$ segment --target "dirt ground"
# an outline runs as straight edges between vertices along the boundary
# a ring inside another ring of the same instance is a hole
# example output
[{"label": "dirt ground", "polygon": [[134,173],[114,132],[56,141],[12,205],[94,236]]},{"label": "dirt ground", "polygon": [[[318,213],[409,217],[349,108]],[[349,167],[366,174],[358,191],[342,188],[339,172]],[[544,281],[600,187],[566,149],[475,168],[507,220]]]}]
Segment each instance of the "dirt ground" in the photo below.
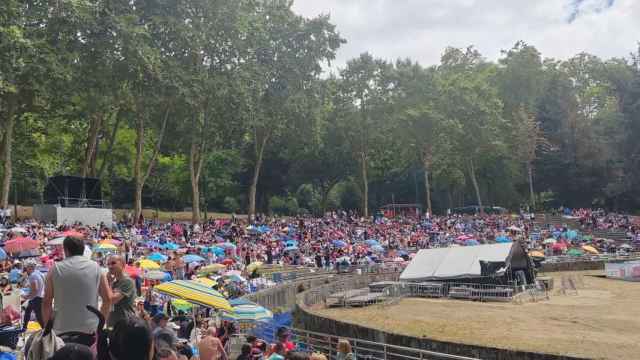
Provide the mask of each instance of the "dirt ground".
[{"label": "dirt ground", "polygon": [[[556,290],[551,295],[548,301],[521,304],[503,303],[486,303],[458,300],[407,298],[394,305],[379,305],[363,308],[341,309],[322,309],[314,311],[335,319],[413,336],[502,348],[602,359],[640,359],[640,342],[637,337],[640,332],[640,317],[637,312],[640,302],[640,282],[635,283],[589,276],[603,273],[599,271],[573,273],[552,273],[547,275],[554,277]],[[564,295],[558,292],[561,274],[573,274],[582,279],[582,287],[578,289],[578,294]]]}]

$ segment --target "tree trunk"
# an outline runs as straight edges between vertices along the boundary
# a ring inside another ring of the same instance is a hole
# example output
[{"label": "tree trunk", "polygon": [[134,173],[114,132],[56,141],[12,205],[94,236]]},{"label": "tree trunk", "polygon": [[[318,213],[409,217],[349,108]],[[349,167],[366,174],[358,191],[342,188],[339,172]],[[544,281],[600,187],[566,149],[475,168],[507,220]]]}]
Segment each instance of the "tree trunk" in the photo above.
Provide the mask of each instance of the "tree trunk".
[{"label": "tree trunk", "polygon": [[263,159],[263,155],[267,140],[266,135],[263,140],[259,141],[256,136],[256,159],[254,167],[254,172],[251,183],[249,191],[249,204],[248,215],[249,221],[253,220],[256,210],[256,201],[257,185],[259,178],[260,171]]},{"label": "tree trunk", "polygon": [[527,165],[528,178],[530,194],[531,204],[532,211],[535,211],[536,207],[535,195],[533,181],[533,166],[531,162],[528,162]]},{"label": "tree trunk", "polygon": [[7,209],[9,200],[10,188],[12,177],[12,148],[13,134],[15,122],[14,115],[14,100],[11,98],[8,105],[8,116],[5,122],[6,126],[3,139],[2,150],[4,156],[4,160],[2,188],[2,195],[0,199],[0,208]]},{"label": "tree trunk", "polygon": [[429,172],[431,167],[433,157],[431,147],[430,145],[425,145],[423,152],[423,161],[425,184],[425,193],[426,199],[427,211],[430,217],[432,214],[432,206],[431,197],[429,176]]},{"label": "tree trunk", "polygon": [[144,144],[144,120],[140,117],[137,122],[136,133],[136,156],[134,166],[134,179],[135,183],[134,206],[134,215],[135,217],[134,222],[137,222],[142,212],[142,190],[143,186],[142,177],[142,167]]},{"label": "tree trunk", "polygon": [[473,159],[469,159],[468,163],[469,165],[469,173],[475,192],[477,200],[478,205],[480,209],[480,214],[484,216],[484,210],[482,202],[481,195],[476,176],[474,162],[473,164]]},{"label": "tree trunk", "polygon": [[194,225],[200,223],[201,220],[200,215],[200,200],[199,181],[201,173],[204,156],[203,153],[204,144],[196,144],[195,139],[191,145],[189,165],[190,167],[190,177],[192,189],[192,222]]},{"label": "tree trunk", "polygon": [[169,111],[172,105],[170,103],[167,107],[155,147],[144,174],[142,171],[142,165],[144,153],[144,117],[139,117],[138,119],[136,133],[136,158],[134,167],[135,191],[135,211],[136,221],[138,220],[142,211],[142,192],[144,185],[150,174],[159,153],[165,132],[168,119]]},{"label": "tree trunk", "polygon": [[116,112],[116,120],[110,137],[108,146],[106,151],[101,165],[95,177],[101,178],[103,173],[106,168],[108,163],[111,158],[110,156],[112,152],[115,142],[121,119],[118,112]]},{"label": "tree trunk", "polygon": [[85,151],[84,159],[81,167],[80,174],[81,177],[87,177],[89,174],[91,168],[95,168],[95,164],[91,164],[95,159],[95,153],[97,146],[98,136],[101,129],[102,125],[103,114],[96,114],[91,120],[89,129],[87,137],[87,141]]},{"label": "tree trunk", "polygon": [[364,218],[368,218],[368,185],[367,162],[367,157],[365,153],[361,153],[361,173],[363,185],[363,190],[362,195],[363,199],[362,210]]}]

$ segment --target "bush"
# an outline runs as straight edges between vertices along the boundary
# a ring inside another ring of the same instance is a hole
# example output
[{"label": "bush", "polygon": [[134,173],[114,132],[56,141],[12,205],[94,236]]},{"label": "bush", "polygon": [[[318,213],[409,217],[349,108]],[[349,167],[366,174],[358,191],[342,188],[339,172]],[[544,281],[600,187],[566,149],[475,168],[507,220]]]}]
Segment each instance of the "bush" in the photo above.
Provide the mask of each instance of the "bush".
[{"label": "bush", "polygon": [[269,199],[269,210],[271,214],[280,215],[294,215],[298,214],[299,208],[298,203],[296,199],[290,195],[285,196],[287,197],[273,196]]},{"label": "bush", "polygon": [[234,197],[226,196],[223,201],[223,205],[226,211],[234,213],[237,213],[240,209],[240,205],[239,201],[235,198]]}]

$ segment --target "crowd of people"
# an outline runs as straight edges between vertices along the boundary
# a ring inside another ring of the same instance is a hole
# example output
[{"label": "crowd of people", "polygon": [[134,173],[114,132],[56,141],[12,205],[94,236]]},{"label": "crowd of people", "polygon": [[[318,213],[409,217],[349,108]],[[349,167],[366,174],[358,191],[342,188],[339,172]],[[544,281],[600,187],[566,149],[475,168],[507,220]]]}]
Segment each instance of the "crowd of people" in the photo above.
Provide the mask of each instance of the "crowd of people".
[{"label": "crowd of people", "polygon": [[[152,220],[120,221],[110,227],[102,226],[63,225],[56,227],[31,221],[7,225],[3,233],[4,250],[0,254],[0,293],[4,300],[19,292],[19,309],[3,304],[1,324],[9,324],[21,317],[23,331],[36,322],[43,331],[50,327],[66,346],[58,351],[83,351],[99,342],[103,321],[111,332],[103,337],[108,348],[109,359],[144,359],[152,353],[158,359],[198,358],[205,360],[226,359],[225,344],[235,331],[233,322],[212,319],[209,311],[187,315],[172,304],[171,299],[152,291],[157,284],[174,279],[197,279],[205,275],[213,282],[208,285],[231,299],[275,283],[259,275],[262,266],[299,266],[339,270],[342,265],[375,266],[404,266],[420,248],[463,246],[518,241],[531,250],[544,250],[549,254],[566,251],[568,247],[577,246],[584,240],[580,233],[611,224],[623,226],[637,236],[640,228],[629,218],[595,211],[573,210],[565,215],[579,219],[583,229],[573,230],[560,226],[543,227],[529,214],[512,215],[498,214],[487,215],[401,216],[389,218],[380,215],[367,220],[345,211],[330,212],[323,217],[273,218],[259,216],[251,223],[239,218],[209,220],[202,224],[190,225],[175,221],[164,223]],[[249,339],[238,359],[263,359],[306,358],[319,355],[298,354],[284,341],[270,346],[259,339]],[[198,340],[193,336],[196,330],[203,335]],[[286,331],[277,337],[286,339]]]}]

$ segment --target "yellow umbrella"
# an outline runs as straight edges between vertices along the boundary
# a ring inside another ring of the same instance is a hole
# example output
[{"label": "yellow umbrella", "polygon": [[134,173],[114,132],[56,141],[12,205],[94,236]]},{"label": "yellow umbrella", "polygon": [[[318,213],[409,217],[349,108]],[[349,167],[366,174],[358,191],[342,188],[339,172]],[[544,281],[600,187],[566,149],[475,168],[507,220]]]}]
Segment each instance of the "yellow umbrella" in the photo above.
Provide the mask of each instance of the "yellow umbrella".
[{"label": "yellow umbrella", "polygon": [[599,251],[595,248],[593,246],[587,245],[585,245],[581,247],[583,250],[592,254],[599,254]]},{"label": "yellow umbrella", "polygon": [[257,261],[248,265],[246,269],[248,273],[249,272],[250,273],[257,269],[261,268],[263,265],[263,263],[259,261]]},{"label": "yellow umbrella", "polygon": [[201,274],[207,274],[219,272],[221,270],[226,269],[226,266],[222,264],[213,264],[201,268],[198,272]]},{"label": "yellow umbrella", "polygon": [[205,277],[199,277],[194,280],[195,281],[209,287],[212,287],[217,284],[215,281]]},{"label": "yellow umbrella", "polygon": [[544,253],[543,253],[539,251],[530,251],[529,254],[529,256],[534,257],[545,257]]},{"label": "yellow umbrella", "polygon": [[184,300],[190,303],[232,312],[232,308],[229,302],[221,293],[195,281],[176,280],[174,281],[168,282],[155,286],[154,290],[166,295],[176,298]]},{"label": "yellow umbrella", "polygon": [[139,261],[139,263],[141,268],[147,270],[157,270],[161,268],[159,264],[151,260],[145,259],[143,259]]},{"label": "yellow umbrella", "polygon": [[106,243],[101,243],[96,247],[96,251],[117,251],[118,249],[118,247],[112,244]]}]

